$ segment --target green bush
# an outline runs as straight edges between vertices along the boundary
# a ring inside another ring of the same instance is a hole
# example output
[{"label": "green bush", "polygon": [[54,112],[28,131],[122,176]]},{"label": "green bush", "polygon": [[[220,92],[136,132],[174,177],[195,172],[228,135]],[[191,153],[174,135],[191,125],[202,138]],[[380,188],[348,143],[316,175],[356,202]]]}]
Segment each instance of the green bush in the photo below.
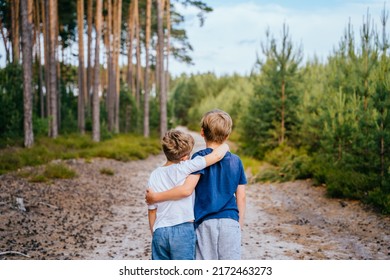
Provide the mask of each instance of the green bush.
[{"label": "green bush", "polygon": [[258,180],[263,181],[276,181],[281,182],[290,181],[298,179],[304,179],[312,177],[311,159],[306,153],[303,149],[299,150],[293,148],[286,145],[281,145],[276,148],[270,151],[265,154],[264,161],[268,162],[270,165],[262,169],[257,176]]},{"label": "green bush", "polygon": [[366,186],[370,186],[370,179],[368,175],[357,172],[352,170],[347,170],[336,166],[333,168],[328,170],[328,174],[326,176],[327,192],[329,196],[334,197],[341,197],[355,199],[360,199],[365,197],[368,190]]},{"label": "green bush", "polygon": [[369,192],[366,201],[370,204],[379,209],[380,209],[383,214],[390,214],[390,195],[389,193],[385,193],[380,189],[382,188],[375,188],[375,189]]}]

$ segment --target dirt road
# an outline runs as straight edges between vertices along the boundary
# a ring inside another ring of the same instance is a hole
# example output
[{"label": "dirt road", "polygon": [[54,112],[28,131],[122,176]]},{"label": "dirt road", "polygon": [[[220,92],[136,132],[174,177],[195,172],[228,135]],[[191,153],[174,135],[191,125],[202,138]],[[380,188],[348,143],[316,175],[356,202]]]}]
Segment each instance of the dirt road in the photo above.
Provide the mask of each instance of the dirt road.
[{"label": "dirt road", "polygon": [[[150,234],[147,221],[147,208],[144,202],[145,185],[151,170],[164,163],[163,154],[143,160],[126,163],[104,159],[94,159],[91,163],[80,159],[65,162],[78,173],[77,179],[59,180],[49,183],[31,183],[14,173],[0,176],[0,259],[135,259],[150,259]],[[313,187],[310,181],[298,181],[281,184],[248,184],[247,189],[247,218],[243,231],[242,250],[244,259],[390,259],[390,217],[384,217],[365,208],[358,202],[325,198],[325,187]],[[23,198],[27,212],[20,211],[16,204],[16,198]],[[101,168],[110,168],[116,173],[112,176],[100,174]],[[197,134],[193,134],[197,141],[196,150],[204,145],[203,139]]]}]

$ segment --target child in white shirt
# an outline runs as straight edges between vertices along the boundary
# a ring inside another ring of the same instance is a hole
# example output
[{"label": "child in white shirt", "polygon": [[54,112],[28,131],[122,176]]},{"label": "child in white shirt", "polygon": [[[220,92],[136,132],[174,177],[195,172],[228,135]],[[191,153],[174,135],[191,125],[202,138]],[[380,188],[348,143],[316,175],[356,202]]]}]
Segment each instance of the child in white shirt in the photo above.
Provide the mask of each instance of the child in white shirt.
[{"label": "child in white shirt", "polygon": [[[156,260],[169,259],[177,259],[186,260],[195,258],[195,252],[196,238],[193,221],[194,221],[194,194],[179,200],[163,202],[148,206],[149,225],[153,236],[152,241],[152,259]],[[224,144],[217,148],[210,154],[204,157],[200,156],[190,160],[190,154],[194,145],[194,140],[191,135],[178,130],[169,130],[162,139],[162,147],[167,159],[165,165],[157,168],[151,174],[147,186],[156,192],[162,192],[183,184],[188,175],[215,163],[223,158],[229,149],[228,145]]]}]

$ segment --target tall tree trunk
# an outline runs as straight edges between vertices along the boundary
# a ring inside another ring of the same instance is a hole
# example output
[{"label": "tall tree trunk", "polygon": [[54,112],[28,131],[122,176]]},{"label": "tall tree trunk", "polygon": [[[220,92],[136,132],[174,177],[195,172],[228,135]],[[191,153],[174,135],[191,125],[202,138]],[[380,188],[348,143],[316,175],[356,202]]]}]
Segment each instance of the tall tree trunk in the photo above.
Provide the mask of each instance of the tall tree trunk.
[{"label": "tall tree trunk", "polygon": [[21,0],[22,29],[22,34],[23,66],[23,85],[24,107],[24,147],[30,147],[34,144],[34,140],[32,118],[32,40],[33,26],[31,18],[29,14],[30,12],[32,15],[32,5],[31,7],[32,0]]},{"label": "tall tree trunk", "polygon": [[79,83],[78,106],[78,128],[81,134],[85,134],[85,98],[86,86],[85,79],[84,56],[84,42],[83,37],[84,23],[83,25],[84,19],[84,0],[77,0],[77,14],[78,28],[79,60],[79,64],[78,68],[79,72],[78,79]]},{"label": "tall tree trunk", "polygon": [[166,133],[167,129],[167,96],[165,90],[165,86],[164,60],[163,61],[164,53],[164,43],[163,20],[163,9],[164,5],[163,4],[164,0],[157,0],[157,14],[158,36],[158,44],[159,52],[158,50],[159,61],[159,65],[158,74],[160,85],[159,84],[160,110],[160,138]]},{"label": "tall tree trunk", "polygon": [[14,0],[12,1],[11,2],[11,16],[12,20],[11,24],[12,36],[12,47],[13,63],[18,63],[20,59],[20,41],[19,36],[20,38],[19,29],[19,24],[20,4],[20,0]]},{"label": "tall tree trunk", "polygon": [[[41,13],[40,13],[44,8],[40,6],[41,1],[37,0],[39,1],[36,1],[36,15],[37,21],[36,25],[37,33],[37,56],[38,68],[39,84],[40,82],[39,90],[40,110],[40,117],[43,118],[45,117],[44,103],[43,86],[43,79],[42,66],[41,53],[42,49],[40,37],[41,31],[40,25],[41,21]],[[45,24],[43,21],[43,25]]]},{"label": "tall tree trunk", "polygon": [[145,41],[145,61],[144,94],[144,112],[143,127],[143,131],[144,137],[149,137],[150,135],[150,130],[149,109],[150,109],[149,104],[149,48],[151,32],[151,0],[147,0],[146,11],[146,27],[145,34],[146,32]]},{"label": "tall tree trunk", "polygon": [[140,107],[140,101],[141,81],[141,52],[140,54],[141,50],[140,44],[141,46],[140,37],[140,30],[139,11],[138,0],[135,0],[135,12],[134,10],[135,16],[135,26],[136,46],[136,96],[136,101],[137,107]]},{"label": "tall tree trunk", "polygon": [[170,9],[170,0],[166,0],[166,15],[167,13],[166,20],[167,27],[166,46],[166,53],[167,51],[166,58],[165,78],[165,91],[167,95],[169,91],[170,74],[169,76],[169,66],[170,46],[170,42],[171,28]]},{"label": "tall tree trunk", "polygon": [[56,10],[57,0],[50,0],[49,3],[49,21],[50,27],[48,31],[50,39],[49,40],[49,67],[50,75],[49,73],[50,95],[50,126],[50,136],[55,139],[58,135],[58,103],[57,96],[58,98],[57,85],[57,37],[57,29],[56,31],[57,23],[56,17],[57,15]]},{"label": "tall tree trunk", "polygon": [[95,26],[96,34],[95,51],[94,76],[93,99],[92,114],[93,112],[93,130],[92,137],[93,141],[98,142],[100,141],[100,114],[99,93],[100,65],[99,61],[100,49],[101,27],[102,11],[102,0],[97,0],[96,9]]},{"label": "tall tree trunk", "polygon": [[87,110],[89,113],[91,105],[91,104],[90,100],[92,88],[92,81],[93,75],[92,77],[93,72],[92,65],[92,28],[93,0],[86,0],[88,1],[87,14],[87,26],[88,24],[87,35],[88,39],[87,44],[87,83],[86,98]]},{"label": "tall tree trunk", "polygon": [[101,86],[102,93],[106,92],[104,96],[105,100],[106,111],[108,111],[108,105],[106,101],[109,89],[108,83],[109,79],[109,71],[110,67],[108,65],[109,61],[109,57],[108,53],[110,46],[109,42],[110,38],[108,31],[108,1],[103,1],[103,11],[106,11],[102,19],[102,33],[103,41],[105,48],[105,53],[101,54],[106,56],[102,60],[107,62],[107,68],[102,67],[103,74],[102,72],[103,77],[101,79]]},{"label": "tall tree trunk", "polygon": [[135,5],[134,6],[134,1],[132,1],[129,8],[128,23],[128,58],[127,79],[127,83],[129,88],[131,88],[131,93],[132,91],[133,96],[135,96],[135,85],[133,75],[133,49],[134,29],[134,17],[135,17],[134,13],[134,9]]},{"label": "tall tree trunk", "polygon": [[116,25],[115,36],[115,75],[116,79],[115,84],[115,118],[115,132],[119,134],[119,130],[120,96],[120,74],[119,59],[121,43],[121,35],[122,13],[122,0],[118,0],[117,5]]},{"label": "tall tree trunk", "polygon": [[[46,115],[48,119],[51,114],[50,107],[50,80],[49,55],[50,46],[49,41],[49,29],[50,25],[49,20],[49,1],[45,0],[41,0],[42,12],[43,29],[44,47],[44,63],[45,61],[44,68],[45,85],[46,103]],[[49,128],[49,133],[48,131],[49,137],[51,133]]]},{"label": "tall tree trunk", "polygon": [[113,15],[112,0],[108,0],[107,3],[108,4],[107,9],[107,32],[106,36],[108,36],[107,54],[108,60],[108,86],[106,100],[107,112],[107,116],[108,130],[113,133],[114,127],[114,104],[115,106],[114,99],[114,73],[113,50],[113,36],[112,31]]}]

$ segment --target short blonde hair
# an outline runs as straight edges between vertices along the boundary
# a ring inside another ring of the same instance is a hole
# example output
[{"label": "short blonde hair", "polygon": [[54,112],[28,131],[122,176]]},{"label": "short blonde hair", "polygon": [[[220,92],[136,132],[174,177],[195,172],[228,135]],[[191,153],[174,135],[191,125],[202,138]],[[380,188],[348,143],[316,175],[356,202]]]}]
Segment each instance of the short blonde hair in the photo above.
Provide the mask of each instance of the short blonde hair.
[{"label": "short blonde hair", "polygon": [[223,143],[228,137],[231,134],[233,122],[229,114],[223,111],[218,109],[214,109],[214,110],[207,112],[203,117],[201,121],[201,127],[203,131],[206,141],[218,143]]},{"label": "short blonde hair", "polygon": [[164,153],[169,161],[174,162],[179,162],[181,158],[185,156],[190,154],[193,148],[194,144],[194,139],[191,135],[175,129],[170,129],[164,136],[161,141],[162,146]]}]

